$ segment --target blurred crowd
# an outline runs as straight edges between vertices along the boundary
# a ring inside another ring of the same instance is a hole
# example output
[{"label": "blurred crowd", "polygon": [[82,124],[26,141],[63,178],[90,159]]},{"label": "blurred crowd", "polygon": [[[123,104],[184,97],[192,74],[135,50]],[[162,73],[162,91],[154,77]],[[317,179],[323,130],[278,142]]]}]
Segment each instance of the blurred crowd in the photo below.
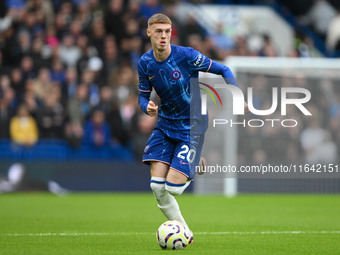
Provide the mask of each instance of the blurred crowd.
[{"label": "blurred crowd", "polygon": [[329,51],[340,51],[340,34],[339,30],[340,22],[340,2],[337,0],[299,0],[295,1],[283,0],[279,0],[286,6],[297,16],[302,23],[308,26],[322,39],[326,42],[327,47]]},{"label": "blurred crowd", "polygon": [[[193,16],[184,23],[179,22],[175,16],[175,6],[180,1],[138,0],[5,0],[0,2],[0,138],[9,138],[16,143],[26,146],[32,146],[40,139],[66,139],[74,149],[84,144],[96,147],[111,146],[126,146],[139,158],[149,134],[157,120],[142,113],[138,106],[138,86],[137,63],[143,53],[152,48],[145,31],[147,19],[155,13],[163,12],[173,20],[172,40],[173,44],[193,47],[213,59],[220,60],[232,55],[251,56],[277,56],[277,50],[268,35],[262,35],[263,45],[259,51],[249,50],[246,37],[226,38],[222,24],[218,24],[215,31],[208,33],[200,27]],[[293,57],[306,56],[313,56],[314,47],[312,41],[303,37],[304,48],[298,47],[292,49],[289,56]]]},{"label": "blurred crowd", "polygon": [[[246,73],[240,73],[238,79],[241,86],[246,86],[252,84],[254,98],[253,103],[255,109],[269,109],[272,105],[272,87],[277,87],[279,91],[283,87],[295,87],[308,89],[312,95],[310,100],[305,106],[312,115],[306,117],[296,106],[290,105],[287,106],[287,112],[285,116],[281,115],[281,107],[273,114],[269,116],[262,116],[250,114],[246,115],[246,123],[252,119],[257,119],[261,120],[265,123],[262,128],[250,127],[260,125],[258,120],[243,128],[239,128],[239,157],[240,165],[259,165],[263,163],[290,164],[297,164],[306,163],[315,164],[338,163],[340,156],[340,148],[338,147],[340,143],[340,95],[339,78],[330,78],[307,76],[308,71],[297,74],[286,74],[282,76],[268,75],[258,75]],[[279,122],[285,119],[292,119],[296,121],[295,127],[284,127],[284,125],[290,126],[294,126],[295,123],[289,121],[283,125]],[[269,122],[265,119],[276,119],[276,121]],[[300,94],[297,98],[302,98]]]}]

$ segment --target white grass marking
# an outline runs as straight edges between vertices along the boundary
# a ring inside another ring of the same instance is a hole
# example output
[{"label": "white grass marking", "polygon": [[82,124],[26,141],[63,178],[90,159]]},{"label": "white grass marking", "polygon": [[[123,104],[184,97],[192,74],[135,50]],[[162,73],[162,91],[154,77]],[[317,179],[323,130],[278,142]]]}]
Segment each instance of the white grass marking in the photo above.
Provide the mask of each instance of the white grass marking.
[{"label": "white grass marking", "polygon": [[[0,236],[16,237],[25,236],[31,236],[33,237],[38,236],[42,237],[49,236],[105,236],[128,235],[151,235],[156,233],[150,232],[114,232],[110,233],[6,233],[0,234]],[[271,235],[292,234],[340,234],[340,231],[259,231],[241,232],[231,231],[229,232],[194,232],[195,235]]]},{"label": "white grass marking", "polygon": [[194,234],[209,235],[265,235],[265,234],[269,235],[286,234],[340,234],[340,231],[264,231],[256,232],[258,231],[244,232],[236,232],[234,231],[232,232],[194,232]]}]

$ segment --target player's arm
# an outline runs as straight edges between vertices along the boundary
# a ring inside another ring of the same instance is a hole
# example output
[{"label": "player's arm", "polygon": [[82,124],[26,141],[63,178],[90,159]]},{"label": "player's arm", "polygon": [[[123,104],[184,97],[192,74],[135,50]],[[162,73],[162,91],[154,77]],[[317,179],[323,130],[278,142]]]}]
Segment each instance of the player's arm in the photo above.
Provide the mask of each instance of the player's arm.
[{"label": "player's arm", "polygon": [[[238,87],[237,82],[232,72],[228,67],[224,65],[211,60],[210,60],[211,62],[207,71],[205,72],[208,72],[220,75],[222,76],[227,84],[233,85]],[[249,112],[248,104],[245,101],[244,103],[244,112],[247,113]]]},{"label": "player's arm", "polygon": [[158,108],[153,101],[150,101],[150,96],[152,88],[149,82],[142,66],[140,62],[138,66],[139,82],[139,96],[138,101],[139,105],[143,112],[147,114],[152,117],[157,115],[158,113]]},{"label": "player's arm", "polygon": [[158,115],[158,108],[153,101],[149,100],[150,96],[150,92],[141,92],[140,90],[139,95],[139,105],[142,110],[147,114],[152,117]]},{"label": "player's arm", "polygon": [[[200,52],[193,49],[188,50],[189,59],[188,63],[191,69],[191,70],[214,73],[222,76],[227,84],[236,86],[238,87],[236,80],[231,70],[226,66],[211,60]],[[244,112],[247,113],[249,112],[248,106],[246,102],[244,102]]]}]

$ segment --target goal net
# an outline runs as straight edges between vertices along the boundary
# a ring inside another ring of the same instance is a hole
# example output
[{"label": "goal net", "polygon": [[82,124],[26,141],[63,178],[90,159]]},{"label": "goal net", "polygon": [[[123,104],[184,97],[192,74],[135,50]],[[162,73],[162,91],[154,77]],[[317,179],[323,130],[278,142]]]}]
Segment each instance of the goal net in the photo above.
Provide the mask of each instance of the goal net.
[{"label": "goal net", "polygon": [[207,160],[206,174],[195,177],[194,192],[200,194],[224,194],[231,197],[239,193],[278,193],[282,192],[297,193],[333,193],[340,192],[340,79],[340,61],[333,59],[270,58],[250,57],[230,57],[223,63],[232,70],[244,95],[244,99],[248,102],[251,112],[245,115],[235,115],[235,95],[228,90],[222,89],[223,85],[211,74],[200,74],[200,81],[213,86],[221,98],[223,106],[218,105],[209,97],[205,97],[209,114],[209,126],[205,139],[203,154]]}]

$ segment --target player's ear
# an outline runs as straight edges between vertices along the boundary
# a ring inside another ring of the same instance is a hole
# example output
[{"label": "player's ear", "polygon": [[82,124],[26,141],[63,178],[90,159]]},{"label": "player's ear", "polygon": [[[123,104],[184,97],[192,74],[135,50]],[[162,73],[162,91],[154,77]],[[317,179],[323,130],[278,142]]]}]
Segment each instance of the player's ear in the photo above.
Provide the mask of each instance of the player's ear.
[{"label": "player's ear", "polygon": [[147,30],[146,29],[148,37],[152,36],[151,35],[151,33],[148,27]]}]

